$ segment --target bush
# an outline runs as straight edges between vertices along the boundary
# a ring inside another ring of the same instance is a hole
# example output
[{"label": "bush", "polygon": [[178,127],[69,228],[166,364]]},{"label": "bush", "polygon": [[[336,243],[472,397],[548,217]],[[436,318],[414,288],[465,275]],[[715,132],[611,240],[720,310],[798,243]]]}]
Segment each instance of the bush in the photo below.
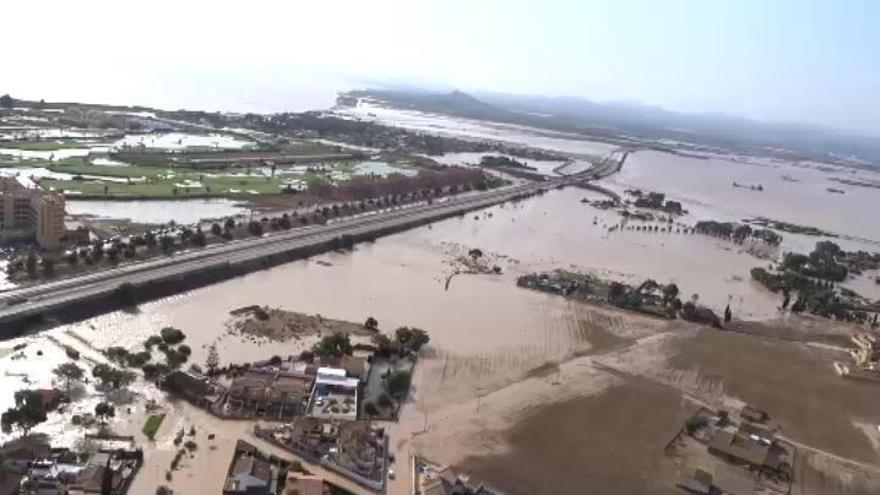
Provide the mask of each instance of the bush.
[{"label": "bush", "polygon": [[156,346],[162,343],[162,339],[159,335],[155,335],[148,337],[144,342],[144,347],[149,350],[150,349],[154,346]]},{"label": "bush", "polygon": [[353,347],[347,334],[335,333],[324,337],[317,343],[313,346],[312,351],[316,356],[336,356],[351,355],[353,351]]},{"label": "bush", "polygon": [[121,304],[127,307],[131,307],[136,306],[138,302],[137,293],[135,286],[127,281],[118,286],[115,292],[116,296]]},{"label": "bush", "polygon": [[369,402],[365,402],[364,407],[364,412],[369,416],[376,416],[379,414],[379,410],[377,406],[372,402],[367,401]]},{"label": "bush", "polygon": [[173,345],[177,344],[181,342],[185,339],[185,334],[180,330],[176,328],[172,327],[166,327],[161,329],[160,334],[161,338],[163,342],[169,345]]},{"label": "bush", "polygon": [[395,370],[388,375],[385,379],[385,383],[388,390],[391,395],[397,398],[405,397],[409,389],[411,381],[411,374],[407,371],[399,370]]},{"label": "bush", "polygon": [[394,403],[391,397],[386,393],[382,393],[379,398],[378,401],[379,406],[387,409],[393,407]]},{"label": "bush", "polygon": [[197,445],[195,441],[191,440],[187,440],[184,444],[184,446],[187,450],[191,452],[196,450],[197,449]]},{"label": "bush", "polygon": [[191,355],[191,349],[188,345],[184,344],[178,347],[177,351],[181,354],[188,357]]}]

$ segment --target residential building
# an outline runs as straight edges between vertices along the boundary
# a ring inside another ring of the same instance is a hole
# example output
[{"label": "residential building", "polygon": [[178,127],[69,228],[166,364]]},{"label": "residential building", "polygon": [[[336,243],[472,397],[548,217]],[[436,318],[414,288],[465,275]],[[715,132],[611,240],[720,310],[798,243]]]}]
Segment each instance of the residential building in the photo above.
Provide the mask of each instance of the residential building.
[{"label": "residential building", "polygon": [[311,414],[315,417],[345,419],[353,420],[357,418],[357,399],[360,380],[356,378],[348,377],[345,369],[338,368],[320,367],[317,372],[312,402]]},{"label": "residential building", "polygon": [[223,495],[275,495],[278,491],[278,481],[280,473],[279,465],[272,462],[254,446],[239,439],[236,445],[235,451],[227,475],[223,490]]},{"label": "residential building", "polygon": [[288,474],[285,486],[284,495],[324,495],[330,491],[325,489],[325,484],[322,478],[317,476],[294,472],[290,471]]},{"label": "residential building", "polygon": [[65,215],[65,200],[62,194],[40,190],[32,180],[24,177],[0,177],[0,233],[4,240],[27,238],[33,236],[41,247],[48,250],[55,250],[61,248],[66,232],[64,223]]}]

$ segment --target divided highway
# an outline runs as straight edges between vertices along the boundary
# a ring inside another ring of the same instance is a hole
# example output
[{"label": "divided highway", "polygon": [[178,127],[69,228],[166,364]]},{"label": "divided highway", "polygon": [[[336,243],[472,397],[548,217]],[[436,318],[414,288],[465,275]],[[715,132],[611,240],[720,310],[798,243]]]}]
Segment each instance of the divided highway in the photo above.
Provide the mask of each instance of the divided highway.
[{"label": "divided highway", "polygon": [[505,187],[477,194],[436,201],[432,204],[409,205],[388,211],[343,218],[326,225],[315,225],[267,235],[257,238],[238,240],[119,266],[24,288],[11,290],[0,294],[0,324],[8,324],[67,306],[105,296],[117,289],[123,283],[138,285],[178,279],[197,272],[249,261],[312,246],[319,246],[343,235],[361,235],[420,224],[454,215],[460,212],[486,207],[513,199],[522,195],[532,195],[540,190],[566,185],[598,176],[595,169],[585,173],[541,182]]}]

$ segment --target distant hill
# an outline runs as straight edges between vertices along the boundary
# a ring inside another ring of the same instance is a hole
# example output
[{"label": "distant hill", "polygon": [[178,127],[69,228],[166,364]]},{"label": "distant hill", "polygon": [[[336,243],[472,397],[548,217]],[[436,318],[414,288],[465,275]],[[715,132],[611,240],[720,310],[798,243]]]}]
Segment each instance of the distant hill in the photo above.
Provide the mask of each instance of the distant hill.
[{"label": "distant hill", "polygon": [[583,98],[532,96],[486,93],[472,95],[459,91],[446,92],[407,90],[369,90],[350,91],[350,96],[367,97],[384,102],[394,107],[454,115],[470,118],[525,125],[554,130],[578,133],[613,142],[623,142],[629,137],[653,140],[672,140],[720,147],[740,152],[768,154],[785,154],[792,158],[829,160],[859,166],[880,164],[880,138],[854,135],[810,125],[764,122],[717,114],[690,114],[670,111],[657,107],[627,103],[597,103]]}]

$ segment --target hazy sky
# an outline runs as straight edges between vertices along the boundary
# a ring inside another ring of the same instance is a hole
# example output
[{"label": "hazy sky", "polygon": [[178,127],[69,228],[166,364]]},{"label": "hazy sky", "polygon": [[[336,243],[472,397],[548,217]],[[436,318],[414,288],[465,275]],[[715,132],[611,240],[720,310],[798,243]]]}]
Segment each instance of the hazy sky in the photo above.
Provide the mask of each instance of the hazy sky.
[{"label": "hazy sky", "polygon": [[420,83],[476,90],[585,97],[599,101],[635,101],[683,111],[720,112],[764,119],[806,121],[880,133],[880,1],[760,0],[458,1],[379,0],[225,1],[152,0],[148,2],[7,0],[2,7],[0,90],[20,97],[145,104],[165,107],[269,111],[330,104],[335,90],[380,81]]}]

